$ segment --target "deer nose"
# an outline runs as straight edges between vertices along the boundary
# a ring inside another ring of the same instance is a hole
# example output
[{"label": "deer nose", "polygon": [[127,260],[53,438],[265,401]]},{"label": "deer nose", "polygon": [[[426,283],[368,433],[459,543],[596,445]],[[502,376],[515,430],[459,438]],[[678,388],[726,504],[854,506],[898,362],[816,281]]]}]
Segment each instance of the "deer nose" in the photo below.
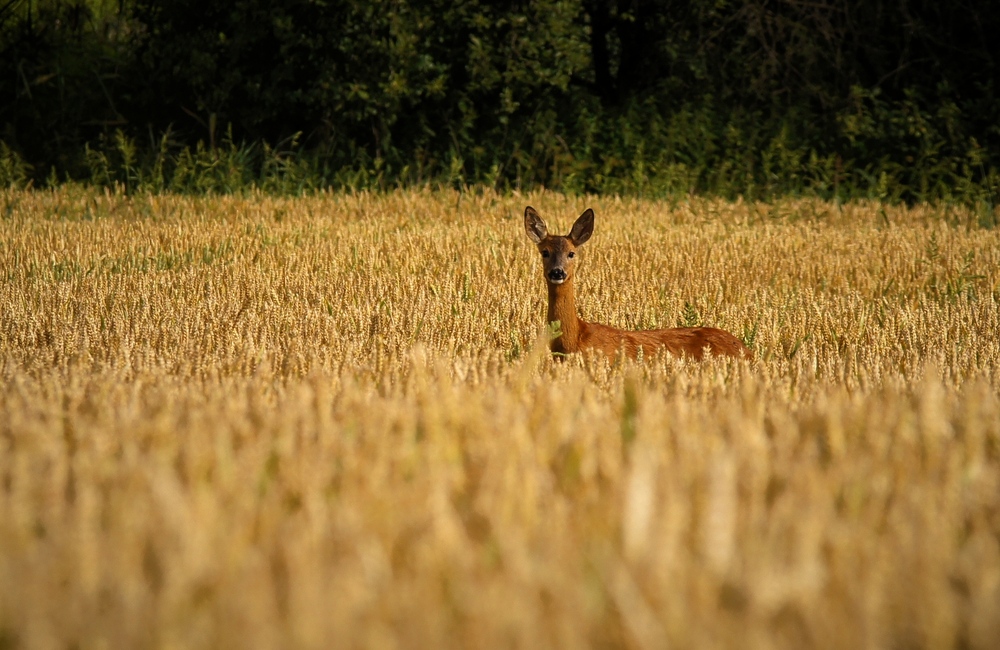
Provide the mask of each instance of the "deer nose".
[{"label": "deer nose", "polygon": [[559,268],[553,268],[548,273],[548,278],[553,281],[558,282],[562,281],[566,279],[566,273],[563,269]]}]

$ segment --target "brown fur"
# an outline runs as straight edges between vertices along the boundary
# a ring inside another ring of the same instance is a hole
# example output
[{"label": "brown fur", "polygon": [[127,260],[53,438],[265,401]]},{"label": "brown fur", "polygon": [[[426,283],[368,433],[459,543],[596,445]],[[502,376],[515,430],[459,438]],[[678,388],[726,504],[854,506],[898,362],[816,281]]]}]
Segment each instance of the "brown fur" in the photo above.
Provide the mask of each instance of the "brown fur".
[{"label": "brown fur", "polygon": [[543,258],[543,270],[548,288],[548,322],[560,322],[561,335],[551,342],[551,350],[556,353],[573,353],[585,350],[598,350],[613,360],[621,350],[634,359],[641,350],[644,357],[654,356],[663,349],[674,355],[701,360],[707,349],[711,354],[750,359],[753,355],[739,339],[724,330],[709,327],[679,328],[638,331],[626,331],[605,325],[583,321],[578,316],[573,285],[573,272],[576,249],[588,240],[592,233],[594,213],[589,209],[583,213],[567,236],[548,235],[546,225],[530,205],[525,211],[525,227],[528,237],[536,243]]}]

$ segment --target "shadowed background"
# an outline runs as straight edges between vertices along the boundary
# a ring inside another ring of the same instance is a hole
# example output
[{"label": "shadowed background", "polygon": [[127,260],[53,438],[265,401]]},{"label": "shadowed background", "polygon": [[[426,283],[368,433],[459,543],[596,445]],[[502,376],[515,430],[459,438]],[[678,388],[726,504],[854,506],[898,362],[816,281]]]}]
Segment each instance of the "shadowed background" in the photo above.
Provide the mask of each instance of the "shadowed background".
[{"label": "shadowed background", "polygon": [[135,189],[227,192],[257,185],[279,193],[321,186],[383,188],[400,184],[485,184],[500,189],[541,185],[569,192],[636,192],[660,196],[703,192],[760,199],[790,193],[835,198],[862,197],[905,201],[944,200],[994,204],[998,193],[1000,90],[996,87],[1000,4],[983,2],[887,1],[806,2],[802,1],[541,0],[492,3],[421,0],[315,2],[248,0],[226,3],[143,0],[7,0],[0,8],[0,184],[52,183],[71,178]]}]

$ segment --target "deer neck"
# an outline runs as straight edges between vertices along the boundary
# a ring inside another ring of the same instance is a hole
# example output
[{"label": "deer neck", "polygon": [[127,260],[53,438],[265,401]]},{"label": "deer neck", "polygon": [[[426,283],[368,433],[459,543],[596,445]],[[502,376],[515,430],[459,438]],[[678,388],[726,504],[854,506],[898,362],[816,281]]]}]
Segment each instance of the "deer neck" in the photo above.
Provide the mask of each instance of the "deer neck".
[{"label": "deer neck", "polygon": [[576,307],[572,277],[561,284],[555,285],[548,282],[548,308],[547,319],[548,323],[559,321],[562,334],[559,338],[553,340],[551,346],[553,351],[560,352],[577,352],[581,326]]}]

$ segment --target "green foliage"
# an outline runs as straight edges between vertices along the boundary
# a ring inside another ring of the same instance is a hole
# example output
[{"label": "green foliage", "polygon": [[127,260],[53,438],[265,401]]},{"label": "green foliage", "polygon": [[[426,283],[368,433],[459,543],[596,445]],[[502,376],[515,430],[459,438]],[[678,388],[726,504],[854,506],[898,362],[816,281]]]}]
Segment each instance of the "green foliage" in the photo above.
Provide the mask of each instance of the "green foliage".
[{"label": "green foliage", "polygon": [[0,136],[24,162],[22,182],[72,178],[129,191],[232,192],[254,188],[294,194],[320,187],[373,188],[434,183],[459,188],[478,183],[505,190],[543,185],[561,191],[672,196],[700,193],[763,199],[792,194],[899,201],[958,201],[981,206],[990,219],[1000,190],[1000,92],[991,44],[973,36],[1000,30],[1000,6],[915,0],[900,8],[854,0],[845,3],[689,2],[680,10],[671,3],[600,0],[521,0],[503,5],[439,0],[361,0],[207,3],[190,0],[43,0],[8,4],[0,14],[0,93],[12,100],[0,104]]},{"label": "green foliage", "polygon": [[29,174],[31,170],[31,166],[26,163],[21,155],[12,149],[4,142],[0,139],[0,188],[23,188],[28,184]]},{"label": "green foliage", "polygon": [[639,406],[638,394],[636,378],[630,375],[625,381],[623,387],[623,402],[621,412],[620,432],[621,444],[623,451],[627,453],[637,436],[637,425]]},{"label": "green foliage", "polygon": [[696,307],[691,303],[686,301],[683,309],[677,321],[677,327],[697,327],[702,326],[702,319]]},{"label": "green foliage", "polygon": [[161,137],[155,150],[147,150],[140,158],[138,145],[119,129],[109,138],[99,138],[96,146],[85,145],[85,157],[91,184],[112,187],[126,194],[138,192],[172,192],[196,194],[215,194],[238,193],[254,189],[281,194],[299,194],[316,188],[316,170],[298,148],[297,135],[288,140],[287,148],[236,144],[229,129],[218,147],[210,148],[200,141],[193,148],[173,143],[169,132]]},{"label": "green foliage", "polygon": [[941,301],[955,302],[961,299],[968,300],[976,300],[980,286],[987,276],[976,271],[976,256],[974,251],[969,251],[964,255],[960,266],[944,264],[942,258],[939,242],[936,233],[932,232],[924,252],[924,256],[921,261],[926,270],[927,276],[925,283],[929,294]]},{"label": "green foliage", "polygon": [[128,76],[124,71],[132,55],[128,40],[130,2],[114,0],[15,0],[0,4],[0,98],[0,138],[32,165],[36,174],[33,179],[40,182],[55,167],[58,171],[55,177],[81,176],[85,144],[104,132],[127,125]]}]

